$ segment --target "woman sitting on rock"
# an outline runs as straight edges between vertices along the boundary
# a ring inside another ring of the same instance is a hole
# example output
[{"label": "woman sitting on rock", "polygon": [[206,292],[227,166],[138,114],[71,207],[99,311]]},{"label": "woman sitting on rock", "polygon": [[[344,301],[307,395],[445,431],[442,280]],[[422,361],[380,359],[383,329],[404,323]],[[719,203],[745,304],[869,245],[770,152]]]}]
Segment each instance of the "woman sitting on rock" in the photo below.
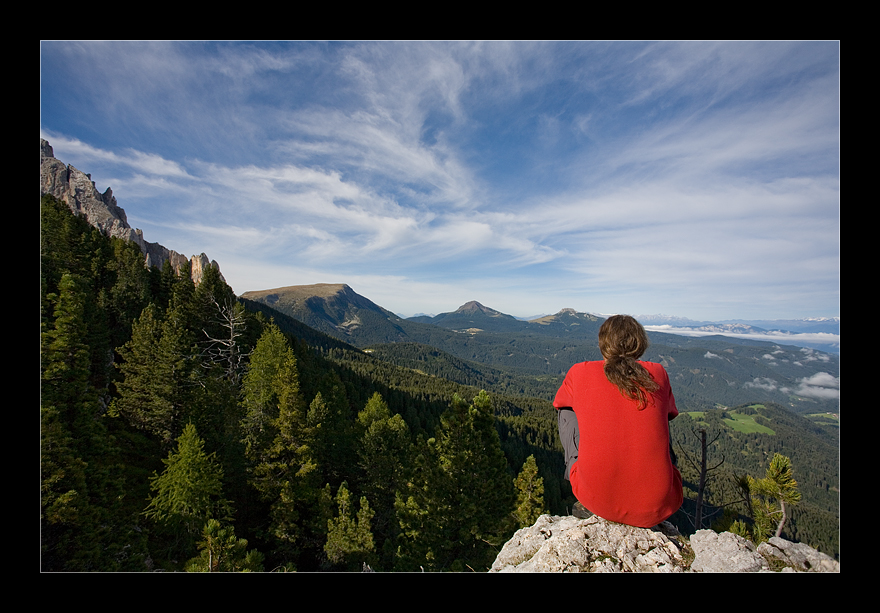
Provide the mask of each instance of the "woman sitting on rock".
[{"label": "woman sitting on rock", "polygon": [[668,422],[678,415],[668,376],[662,365],[638,360],[648,347],[647,335],[642,325],[630,316],[616,315],[607,319],[600,328],[598,339],[603,360],[578,363],[570,369],[554,400],[566,461],[566,475],[578,500],[573,515],[586,518],[592,513],[610,521],[640,527],[651,527],[665,520],[678,510],[683,501],[682,480],[671,449]]}]

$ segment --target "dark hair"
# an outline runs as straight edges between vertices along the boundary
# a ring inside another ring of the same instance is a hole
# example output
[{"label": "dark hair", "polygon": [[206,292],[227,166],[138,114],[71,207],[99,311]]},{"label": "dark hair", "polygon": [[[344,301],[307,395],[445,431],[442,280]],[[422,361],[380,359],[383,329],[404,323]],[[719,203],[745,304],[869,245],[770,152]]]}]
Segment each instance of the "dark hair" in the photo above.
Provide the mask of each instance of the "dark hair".
[{"label": "dark hair", "polygon": [[607,319],[600,328],[598,338],[600,350],[606,361],[604,371],[608,380],[618,388],[623,395],[639,403],[639,411],[646,407],[647,394],[655,391],[660,388],[645,368],[638,363],[638,359],[644,354],[649,344],[647,335],[641,324],[629,315],[615,315]]}]

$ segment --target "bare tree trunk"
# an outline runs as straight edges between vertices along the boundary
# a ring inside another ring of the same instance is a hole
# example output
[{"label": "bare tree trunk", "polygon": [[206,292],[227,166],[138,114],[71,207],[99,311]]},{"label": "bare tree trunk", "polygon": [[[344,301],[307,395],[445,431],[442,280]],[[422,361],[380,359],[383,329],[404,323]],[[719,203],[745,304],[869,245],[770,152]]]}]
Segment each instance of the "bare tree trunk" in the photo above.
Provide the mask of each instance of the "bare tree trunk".
[{"label": "bare tree trunk", "polygon": [[786,505],[784,500],[780,500],[782,515],[781,519],[778,524],[775,534],[776,537],[781,537],[781,532],[782,534],[783,527],[786,522],[787,518]]},{"label": "bare tree trunk", "polygon": [[223,338],[215,338],[210,336],[207,331],[203,331],[207,338],[206,347],[203,351],[204,365],[209,368],[215,364],[225,364],[225,377],[232,382],[237,382],[240,375],[240,364],[243,357],[238,339],[243,333],[246,323],[245,310],[239,303],[233,300],[221,306],[213,297],[212,301],[217,311],[216,320],[227,332],[227,336]]},{"label": "bare tree trunk", "polygon": [[702,513],[703,499],[707,475],[707,454],[706,433],[705,429],[700,429],[701,449],[701,461],[700,476],[697,495],[695,514],[695,526],[698,530],[702,528]]}]

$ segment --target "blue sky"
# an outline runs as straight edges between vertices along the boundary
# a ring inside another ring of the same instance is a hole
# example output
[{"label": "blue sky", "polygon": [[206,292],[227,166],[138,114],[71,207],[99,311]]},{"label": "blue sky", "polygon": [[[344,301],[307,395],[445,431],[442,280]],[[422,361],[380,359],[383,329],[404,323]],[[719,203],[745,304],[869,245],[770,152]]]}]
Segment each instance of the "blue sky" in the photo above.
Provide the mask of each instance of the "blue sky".
[{"label": "blue sky", "polygon": [[314,283],[348,283],[356,292],[399,314],[450,312],[471,299],[518,317],[556,312],[565,307],[597,313],[665,314],[704,320],[839,316],[840,215],[839,194],[839,42],[92,42],[42,41],[40,129],[60,160],[90,174],[100,190],[111,187],[132,226],[143,229],[145,238],[190,256],[203,252],[216,261],[235,292]]}]

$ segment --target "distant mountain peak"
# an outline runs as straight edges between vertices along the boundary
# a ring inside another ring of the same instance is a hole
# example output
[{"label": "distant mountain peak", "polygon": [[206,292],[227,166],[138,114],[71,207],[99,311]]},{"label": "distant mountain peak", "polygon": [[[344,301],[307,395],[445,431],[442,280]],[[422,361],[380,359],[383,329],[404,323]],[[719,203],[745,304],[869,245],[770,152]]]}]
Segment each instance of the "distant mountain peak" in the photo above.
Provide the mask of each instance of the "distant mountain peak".
[{"label": "distant mountain peak", "polygon": [[298,297],[329,297],[341,293],[354,293],[350,286],[344,283],[318,283],[310,285],[295,285],[270,289],[244,292],[243,296],[255,300],[267,295],[276,294],[289,294]]},{"label": "distant mountain peak", "polygon": [[470,301],[458,308],[455,312],[464,314],[477,313],[482,313],[490,315],[503,315],[503,313],[487,307],[476,301]]},{"label": "distant mountain peak", "polygon": [[552,315],[548,315],[529,320],[529,323],[545,325],[555,324],[572,325],[579,325],[583,322],[595,323],[601,319],[601,317],[590,313],[580,312],[573,308],[562,308],[560,311]]},{"label": "distant mountain peak", "polygon": [[401,340],[404,335],[395,324],[400,318],[356,292],[346,283],[319,283],[308,285],[295,285],[262,290],[244,292],[241,297],[245,299],[264,304],[301,322],[324,333],[349,342],[352,337],[359,337],[364,331],[377,326],[383,329],[382,338],[371,337],[372,342],[395,342]]},{"label": "distant mountain peak", "polygon": [[352,307],[390,314],[381,307],[357,293],[346,283],[319,283],[308,285],[295,285],[270,289],[244,292],[241,297],[270,305],[282,304],[293,305],[319,302],[325,305],[334,305],[335,309],[347,310]]}]

